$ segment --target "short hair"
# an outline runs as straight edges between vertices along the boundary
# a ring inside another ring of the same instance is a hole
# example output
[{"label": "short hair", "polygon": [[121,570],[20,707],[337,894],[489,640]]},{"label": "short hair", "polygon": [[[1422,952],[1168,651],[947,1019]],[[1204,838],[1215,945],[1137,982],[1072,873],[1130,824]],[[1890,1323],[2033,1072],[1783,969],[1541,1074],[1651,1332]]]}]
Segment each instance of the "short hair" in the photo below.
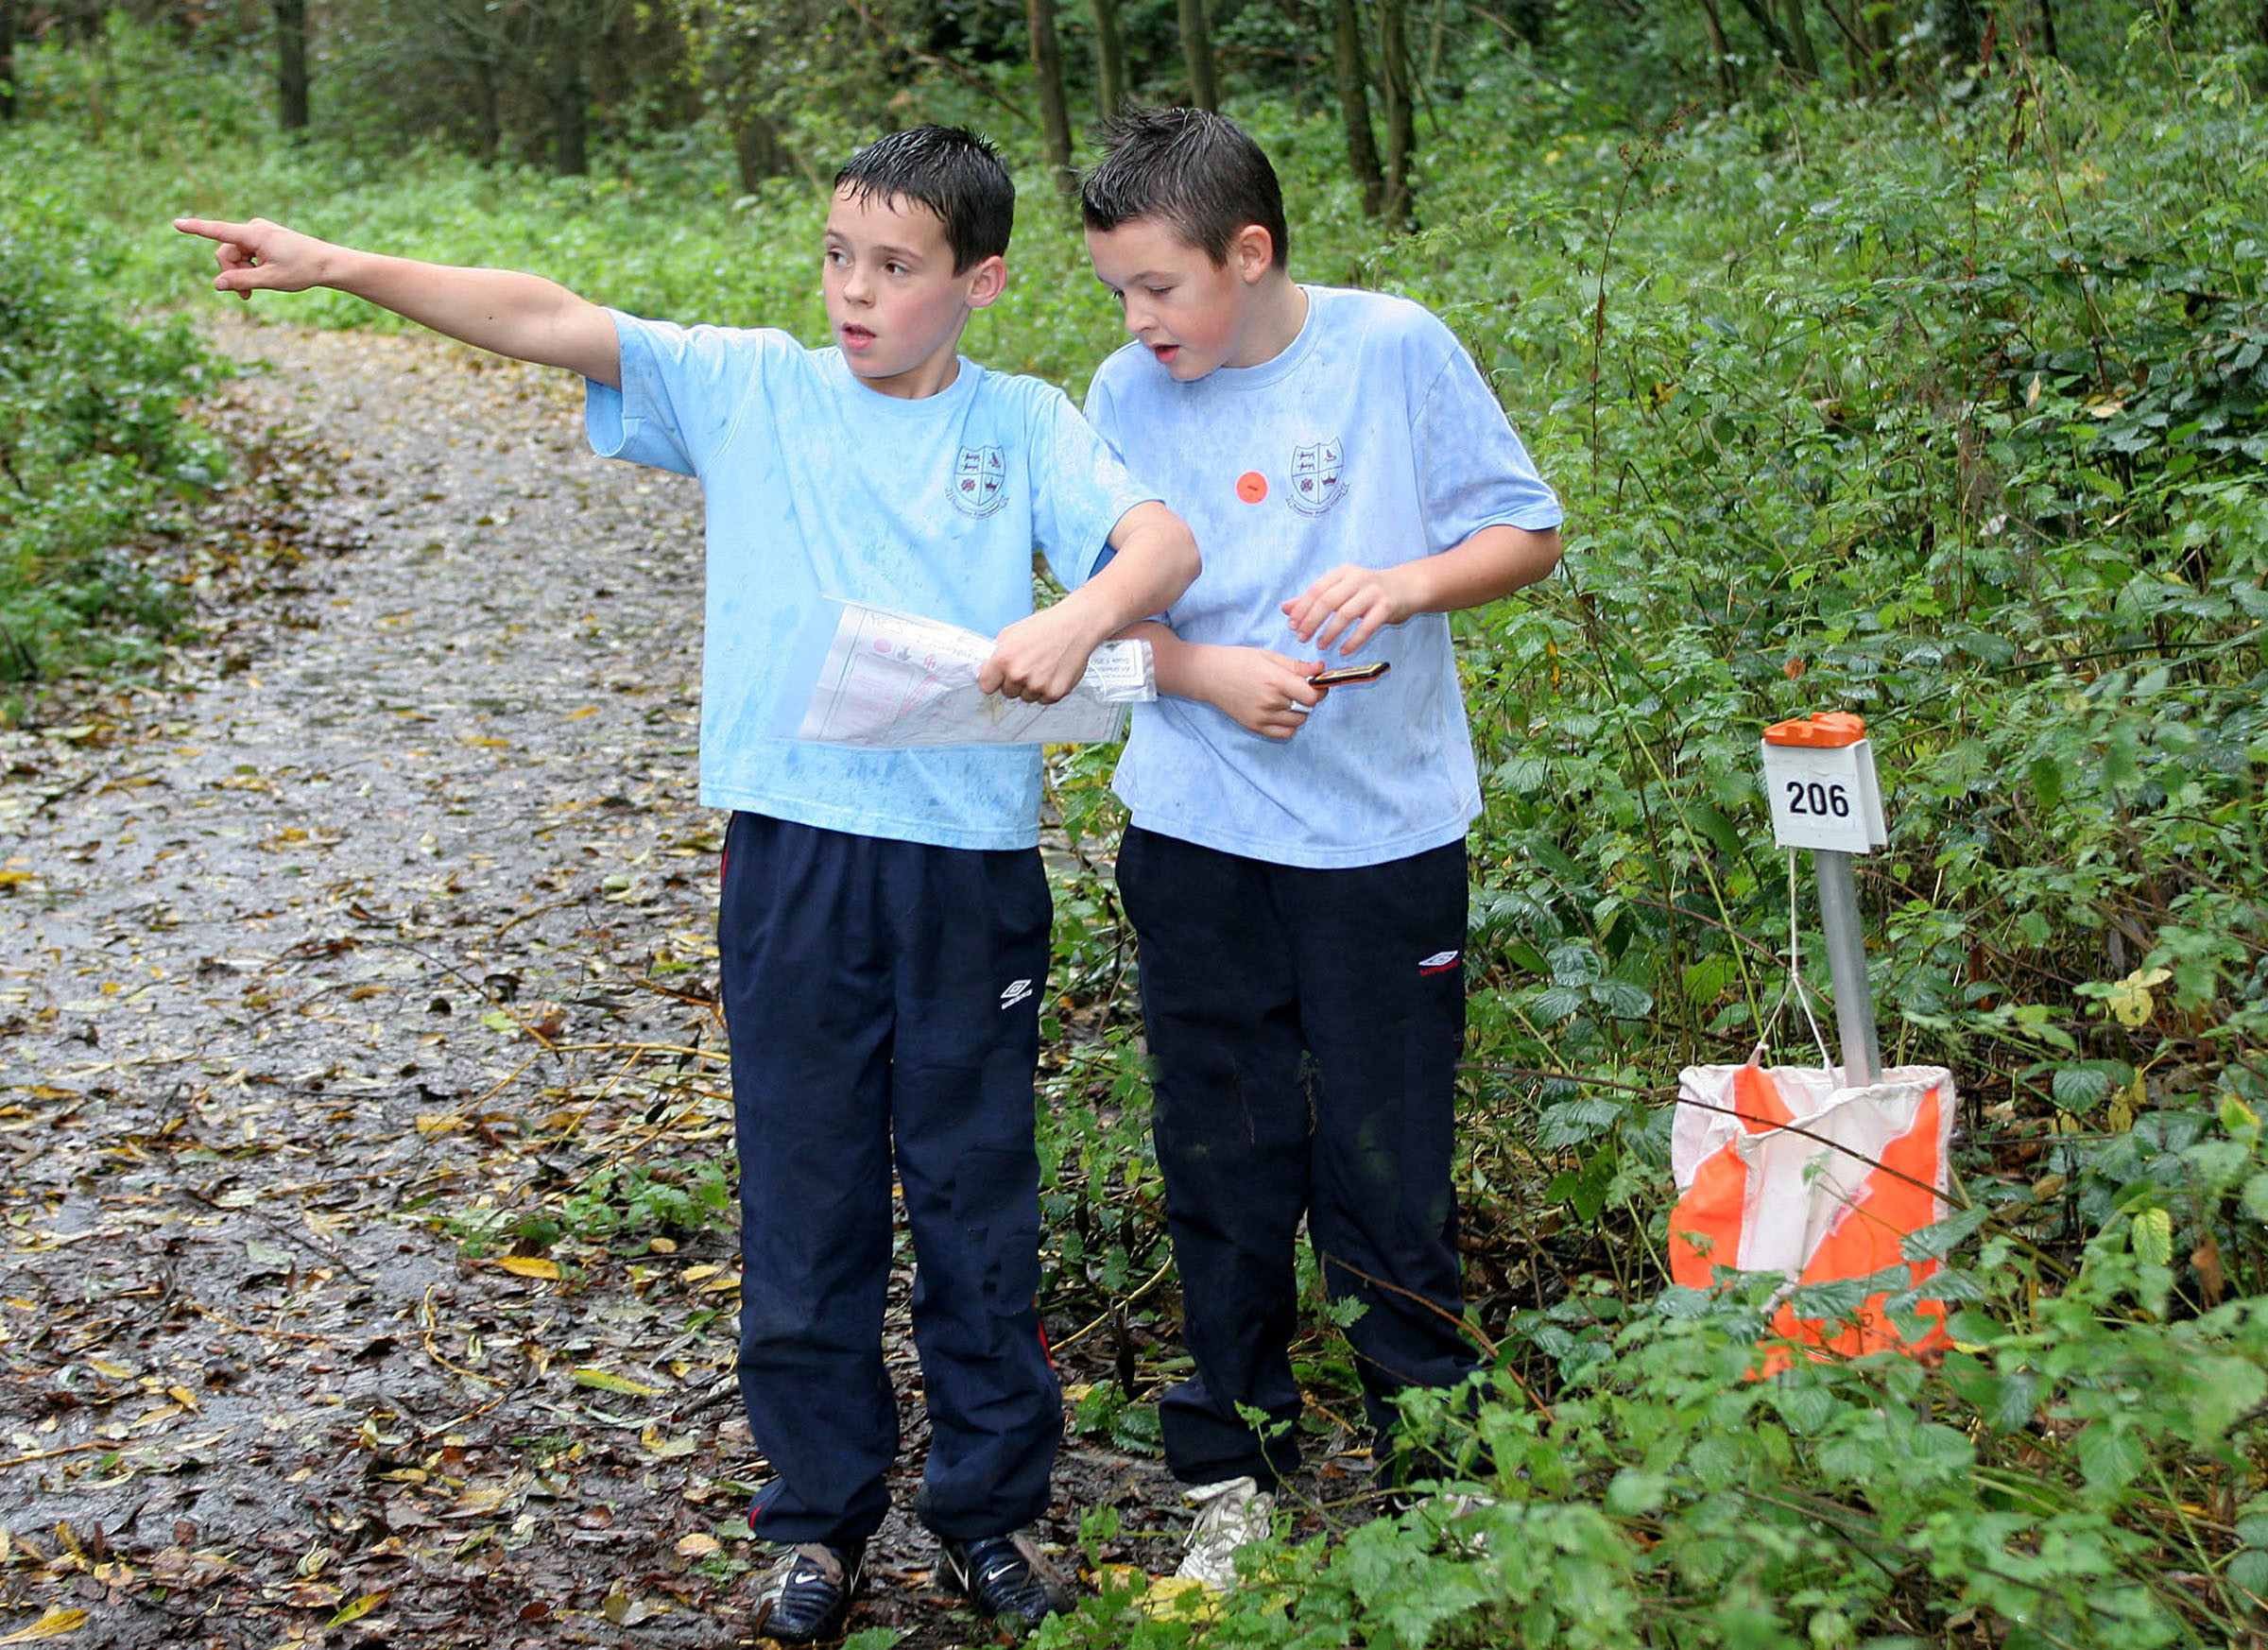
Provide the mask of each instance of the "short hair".
[{"label": "short hair", "polygon": [[1015,186],[995,146],[967,129],[926,125],[884,135],[859,148],[834,176],[835,190],[849,190],[855,200],[911,200],[933,211],[940,219],[954,260],[954,274],[964,273],[986,257],[1005,255],[1013,231]]},{"label": "short hair", "polygon": [[1278,177],[1260,146],[1229,118],[1196,108],[1131,110],[1107,122],[1096,133],[1105,157],[1081,179],[1081,205],[1086,228],[1107,232],[1135,219],[1153,218],[1164,223],[1186,243],[1203,250],[1216,266],[1226,265],[1236,235],[1246,225],[1258,225],[1271,233],[1276,266],[1288,266],[1289,238]]}]

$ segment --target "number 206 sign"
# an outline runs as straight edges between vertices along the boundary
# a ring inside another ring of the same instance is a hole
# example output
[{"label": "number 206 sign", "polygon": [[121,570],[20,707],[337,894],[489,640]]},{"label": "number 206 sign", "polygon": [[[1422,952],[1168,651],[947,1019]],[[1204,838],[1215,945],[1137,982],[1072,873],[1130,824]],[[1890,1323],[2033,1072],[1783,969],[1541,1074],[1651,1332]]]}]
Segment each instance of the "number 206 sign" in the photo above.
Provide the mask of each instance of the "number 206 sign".
[{"label": "number 206 sign", "polygon": [[1873,759],[1861,718],[1845,713],[1828,713],[1767,728],[1761,746],[1764,779],[1778,846],[1864,854],[1887,845],[1887,833]]}]

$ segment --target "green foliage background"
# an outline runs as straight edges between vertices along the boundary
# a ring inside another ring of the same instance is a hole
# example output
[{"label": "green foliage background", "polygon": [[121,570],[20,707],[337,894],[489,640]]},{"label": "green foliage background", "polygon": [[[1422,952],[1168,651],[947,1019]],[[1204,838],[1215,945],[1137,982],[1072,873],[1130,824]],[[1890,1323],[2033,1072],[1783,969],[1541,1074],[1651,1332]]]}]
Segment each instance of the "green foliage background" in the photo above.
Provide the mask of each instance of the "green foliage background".
[{"label": "green foliage background", "polygon": [[[2064,63],[2004,51],[1987,73],[1882,101],[1792,86],[1708,113],[1641,100],[1646,49],[1675,58],[1672,11],[1617,69],[1576,79],[1588,23],[1570,14],[1558,62],[1513,54],[1468,76],[1421,155],[1422,233],[1383,236],[1341,177],[1337,130],[1289,94],[1236,103],[1284,171],[1301,277],[1402,290],[1448,317],[1483,364],[1571,511],[1564,576],[1462,625],[1488,810],[1474,835],[1473,1039],[1461,1170],[1478,1330],[1496,1350],[1478,1408],[1419,1404],[1413,1424],[1494,1500],[1450,1529],[1435,1505],[1257,1555],[1254,1585],[1198,1613],[1109,1589],[1048,1641],[1122,1644],[2156,1644],[2243,1641],[2268,1590],[2261,1411],[2268,1394],[2267,913],[2261,832],[2268,690],[2268,144],[2245,51],[2188,52],[2151,9]],[[742,195],[714,145],[648,132],[578,180],[472,163],[440,147],[275,143],[249,72],[123,29],[99,56],[42,48],[20,59],[24,118],[0,149],[1,658],[129,662],[165,625],[164,593],[136,571],[136,532],[217,476],[214,456],[172,409],[213,373],[184,326],[209,261],[166,218],[261,214],[404,254],[531,267],[636,312],[821,332],[812,264],[821,202],[799,180]],[[1964,1092],[1955,1220],[1922,1243],[1948,1255],[1958,1350],[1746,1378],[1762,1300],[1663,1290],[1668,1091],[1679,1066],[1747,1053],[1812,1060],[1780,999],[1792,887],[1756,784],[1756,732],[1779,716],[1831,708],[1869,718],[1894,835],[1862,878],[1886,1055],[1953,1067]],[[1059,763],[1052,799],[1074,850],[1058,879],[1057,999],[1045,1109],[1052,1308],[1105,1327],[1135,1378],[1081,1401],[1078,1422],[1141,1447],[1171,1306],[1124,933],[1101,863],[1117,826],[1103,751]],[[1082,387],[1116,324],[1031,156],[1013,288],[965,346],[987,362]],[[252,312],[304,324],[387,324],[351,300],[312,294]],[[1314,1390],[1345,1393],[1344,1355],[1326,1328],[1299,1349]],[[937,80],[919,114],[987,122],[982,90]]]}]

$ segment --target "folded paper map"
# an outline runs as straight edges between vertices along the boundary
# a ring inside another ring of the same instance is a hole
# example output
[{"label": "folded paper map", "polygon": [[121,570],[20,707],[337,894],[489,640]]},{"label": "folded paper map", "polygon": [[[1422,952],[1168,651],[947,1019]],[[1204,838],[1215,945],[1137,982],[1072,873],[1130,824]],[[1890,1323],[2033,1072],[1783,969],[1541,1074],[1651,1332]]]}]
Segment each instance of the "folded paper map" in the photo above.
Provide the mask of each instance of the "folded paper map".
[{"label": "folded paper map", "polygon": [[1060,702],[1040,705],[978,691],[977,673],[995,649],[994,639],[944,623],[845,601],[819,660],[808,700],[794,737],[875,748],[957,744],[1071,743],[1116,740],[1123,735],[1127,703],[1156,697],[1150,648],[1144,641],[1111,641],[1098,645],[1080,682]]}]

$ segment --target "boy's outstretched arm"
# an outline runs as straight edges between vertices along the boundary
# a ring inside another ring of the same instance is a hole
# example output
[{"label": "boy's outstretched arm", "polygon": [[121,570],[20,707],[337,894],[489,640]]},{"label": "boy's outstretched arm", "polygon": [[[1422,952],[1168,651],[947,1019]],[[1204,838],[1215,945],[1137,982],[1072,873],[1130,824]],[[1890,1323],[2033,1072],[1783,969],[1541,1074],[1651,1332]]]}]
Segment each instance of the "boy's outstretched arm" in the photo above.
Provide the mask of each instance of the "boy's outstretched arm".
[{"label": "boy's outstretched arm", "polygon": [[512,358],[568,369],[596,382],[620,387],[619,348],[613,319],[605,310],[547,279],[513,271],[444,266],[376,254],[322,241],[258,217],[244,223],[184,217],[174,220],[176,229],[217,242],[215,289],[248,298],[254,290],[299,291],[320,285],[346,292],[463,342]]},{"label": "boy's outstretched arm", "polygon": [[1115,555],[1099,572],[1057,603],[1005,628],[978,677],[979,689],[1038,703],[1055,703],[1076,686],[1094,647],[1142,617],[1162,610],[1179,596],[1196,576],[1200,560],[1193,535],[1179,517],[1153,500],[1125,511],[1108,538]]},{"label": "boy's outstretched arm", "polygon": [[1452,549],[1382,569],[1345,563],[1281,606],[1296,637],[1323,650],[1342,637],[1341,655],[1354,654],[1382,627],[1425,612],[1449,612],[1485,605],[1548,576],[1559,562],[1561,548],[1557,529],[1534,530],[1501,524],[1484,527]]}]

